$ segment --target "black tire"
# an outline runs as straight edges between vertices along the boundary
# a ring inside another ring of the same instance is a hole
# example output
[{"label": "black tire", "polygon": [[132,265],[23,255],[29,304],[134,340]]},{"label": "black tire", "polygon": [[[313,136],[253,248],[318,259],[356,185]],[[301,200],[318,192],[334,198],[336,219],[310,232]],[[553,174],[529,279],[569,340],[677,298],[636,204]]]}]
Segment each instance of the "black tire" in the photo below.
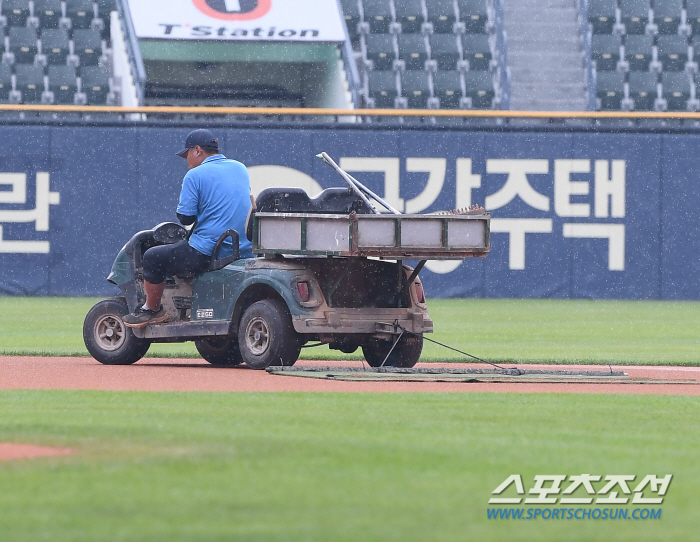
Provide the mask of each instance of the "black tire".
[{"label": "black tire", "polygon": [[226,366],[235,366],[239,365],[243,362],[237,340],[237,337],[231,336],[216,337],[198,340],[195,341],[195,346],[200,355],[207,361],[213,365]]},{"label": "black tire", "polygon": [[[391,353],[384,366],[403,368],[411,368],[418,362],[422,351],[423,343],[423,339],[422,335],[412,335],[404,334],[404,335]],[[364,356],[369,365],[373,367],[380,367],[382,363],[391,349],[393,341],[388,341],[375,339],[371,339],[362,344],[362,348]]]},{"label": "black tire", "polygon": [[302,341],[294,329],[289,311],[286,305],[283,301],[275,299],[266,299],[252,304],[245,311],[239,324],[238,339],[241,355],[247,366],[253,369],[263,370],[270,366],[292,366],[299,357]]},{"label": "black tire", "polygon": [[85,345],[89,353],[100,363],[111,365],[127,365],[132,364],[144,357],[150,346],[150,341],[135,337],[132,330],[125,326],[122,318],[129,313],[126,302],[121,298],[110,298],[99,302],[93,306],[86,316],[83,327],[83,336]]}]

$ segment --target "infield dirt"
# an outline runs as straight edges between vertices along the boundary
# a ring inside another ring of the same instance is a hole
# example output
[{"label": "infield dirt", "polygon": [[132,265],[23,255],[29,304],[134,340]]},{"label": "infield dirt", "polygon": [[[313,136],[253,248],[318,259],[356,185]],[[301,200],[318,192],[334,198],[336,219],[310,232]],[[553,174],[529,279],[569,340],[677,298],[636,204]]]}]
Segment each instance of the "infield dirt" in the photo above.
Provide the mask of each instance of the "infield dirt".
[{"label": "infield dirt", "polygon": [[[348,382],[275,375],[242,367],[230,368],[214,367],[202,360],[182,359],[144,359],[131,366],[107,366],[85,357],[26,357],[0,356],[0,389],[52,389],[75,390],[152,391],[277,392],[287,391],[310,392],[512,392],[535,393],[600,393],[700,395],[700,385],[662,383],[634,384],[493,383],[421,382]],[[613,370],[623,370],[632,378],[663,380],[669,381],[694,379],[700,382],[700,367],[613,366]],[[360,367],[360,361],[298,361],[297,366],[317,366]],[[594,370],[601,371],[602,366],[549,366],[528,364],[515,367],[525,368]],[[472,368],[486,366],[482,364],[441,364],[432,363],[416,365],[422,367]]]}]

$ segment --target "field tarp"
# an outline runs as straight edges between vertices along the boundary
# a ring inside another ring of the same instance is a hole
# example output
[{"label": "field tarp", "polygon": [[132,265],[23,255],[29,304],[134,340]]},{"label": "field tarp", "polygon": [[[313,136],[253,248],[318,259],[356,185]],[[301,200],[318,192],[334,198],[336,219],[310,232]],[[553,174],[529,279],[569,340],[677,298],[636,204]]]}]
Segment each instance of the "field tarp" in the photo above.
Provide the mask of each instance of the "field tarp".
[{"label": "field tarp", "polygon": [[[404,212],[426,213],[479,203],[492,212],[492,250],[487,258],[455,262],[430,262],[422,274],[429,297],[505,297],[646,299],[700,299],[700,183],[695,179],[700,167],[700,135],[507,132],[340,129],[271,129],[241,128],[216,131],[226,155],[248,165],[254,193],[266,186],[303,186],[313,195],[324,187],[343,186],[342,179],[314,156],[324,150],[365,184]],[[0,126],[0,293],[12,295],[105,295],[115,291],[105,280],[117,251],[133,233],[175,218],[175,209],[186,164],[173,153],[181,148],[188,129],[144,127],[26,127]]]}]

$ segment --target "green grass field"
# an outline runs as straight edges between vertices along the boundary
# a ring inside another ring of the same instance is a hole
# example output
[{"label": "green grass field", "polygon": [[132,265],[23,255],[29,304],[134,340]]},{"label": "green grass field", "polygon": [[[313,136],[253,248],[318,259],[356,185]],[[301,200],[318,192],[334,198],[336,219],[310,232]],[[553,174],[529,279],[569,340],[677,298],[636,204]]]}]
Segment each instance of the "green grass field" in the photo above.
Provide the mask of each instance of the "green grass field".
[{"label": "green grass field", "polygon": [[[700,302],[554,300],[480,299],[429,300],[429,310],[435,322],[435,333],[429,337],[488,360],[500,362],[595,363],[634,364],[667,364],[700,365]],[[97,299],[91,298],[32,298],[0,297],[0,354],[88,355],[82,341],[82,324],[84,316]],[[198,356],[192,343],[151,346],[148,356]],[[422,359],[426,361],[460,361],[465,359],[463,355],[426,342]],[[360,352],[348,355],[322,347],[302,350],[302,357],[309,359],[360,359]]]},{"label": "green grass field", "polygon": [[[696,497],[700,494],[700,464],[696,459],[700,440],[699,397],[540,394],[445,394],[165,393],[39,391],[1,391],[0,396],[0,440],[75,447],[79,455],[0,464],[0,534],[6,541],[228,541],[232,540],[405,541],[684,541],[693,540],[700,528]],[[536,474],[635,474],[638,482],[645,474],[675,475],[663,505],[661,519],[641,521],[599,520],[488,520],[486,510],[491,493],[509,474],[522,474],[526,492]]]}]

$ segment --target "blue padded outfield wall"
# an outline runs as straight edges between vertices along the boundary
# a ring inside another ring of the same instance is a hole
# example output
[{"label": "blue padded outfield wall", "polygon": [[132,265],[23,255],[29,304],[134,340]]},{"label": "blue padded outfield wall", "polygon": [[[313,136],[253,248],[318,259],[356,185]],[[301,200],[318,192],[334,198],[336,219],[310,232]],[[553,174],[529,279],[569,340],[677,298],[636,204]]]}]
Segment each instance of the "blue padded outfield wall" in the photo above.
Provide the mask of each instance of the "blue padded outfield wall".
[{"label": "blue padded outfield wall", "polygon": [[[700,135],[625,133],[572,133],[335,129],[240,129],[216,130],[226,154],[249,165],[254,192],[268,185],[300,185],[312,193],[329,186],[343,186],[339,176],[313,156],[324,150],[375,191],[405,212],[431,212],[480,203],[492,212],[492,250],[487,258],[455,262],[430,262],[422,274],[429,297],[522,297],[658,299],[700,299],[700,151]],[[133,233],[175,218],[175,208],[186,163],[173,154],[181,147],[188,129],[172,128],[1,126],[0,137],[0,295],[106,295],[116,292],[105,280],[117,251]]]}]

